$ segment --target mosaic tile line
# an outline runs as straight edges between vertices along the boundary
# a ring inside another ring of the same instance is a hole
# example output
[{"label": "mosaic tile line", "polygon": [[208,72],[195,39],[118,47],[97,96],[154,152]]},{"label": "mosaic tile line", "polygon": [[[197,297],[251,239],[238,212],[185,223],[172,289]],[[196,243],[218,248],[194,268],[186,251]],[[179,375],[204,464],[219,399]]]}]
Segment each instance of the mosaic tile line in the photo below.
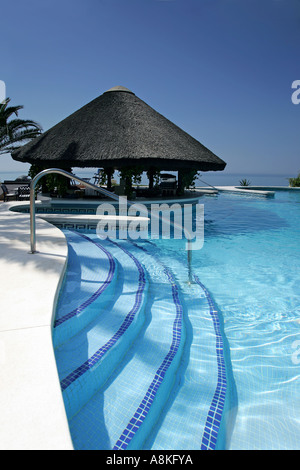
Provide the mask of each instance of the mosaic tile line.
[{"label": "mosaic tile line", "polygon": [[209,306],[210,314],[212,318],[216,337],[216,351],[217,359],[218,377],[217,384],[207,417],[201,444],[201,450],[215,450],[223,412],[225,401],[227,386],[226,370],[224,354],[224,348],[223,341],[218,313],[216,309],[213,301],[209,292],[196,275],[194,275],[195,282],[202,288],[206,297]]},{"label": "mosaic tile line", "polygon": [[145,288],[146,282],[144,269],[137,259],[129,252],[125,248],[110,240],[110,242],[123,250],[134,262],[139,272],[138,287],[136,292],[134,305],[130,311],[126,316],[120,327],[114,335],[86,361],[65,378],[61,382],[61,387],[63,391],[72,383],[89,370],[103,357],[122,336],[126,331],[133,321],[142,303],[142,296]]},{"label": "mosaic tile line", "polygon": [[83,238],[92,243],[102,250],[108,258],[109,262],[109,270],[107,276],[105,280],[98,290],[92,294],[92,296],[75,309],[60,318],[57,318],[54,323],[54,329],[60,325],[66,321],[81,313],[85,309],[96,300],[98,299],[100,295],[104,292],[111,282],[113,278],[115,271],[115,262],[112,256],[109,251],[99,244],[93,240],[83,234],[77,232],[73,232],[77,235]]},{"label": "mosaic tile line", "polygon": [[[114,446],[112,450],[126,450],[131,441],[141,426],[150,410],[158,390],[163,381],[167,371],[169,368],[178,350],[181,341],[182,331],[183,309],[179,296],[179,290],[175,280],[170,270],[163,265],[166,276],[171,285],[173,301],[176,307],[176,313],[173,325],[173,331],[172,342],[169,350],[162,362],[160,366],[155,373],[154,377],[146,393],[131,419]],[[150,255],[146,249],[132,242],[136,246]],[[155,257],[160,264],[163,263]]]}]

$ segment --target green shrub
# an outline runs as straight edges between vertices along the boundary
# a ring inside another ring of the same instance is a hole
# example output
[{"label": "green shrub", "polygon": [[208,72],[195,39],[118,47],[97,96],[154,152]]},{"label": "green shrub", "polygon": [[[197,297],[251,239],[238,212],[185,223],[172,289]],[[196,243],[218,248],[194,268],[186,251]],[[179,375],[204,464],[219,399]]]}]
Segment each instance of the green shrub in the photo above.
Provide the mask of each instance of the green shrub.
[{"label": "green shrub", "polygon": [[246,179],[242,179],[241,181],[240,179],[240,186],[249,186],[251,183],[251,181]]},{"label": "green shrub", "polygon": [[[45,176],[38,182],[37,186],[37,190],[42,190],[43,193],[52,193],[56,190],[59,195],[62,196],[66,193],[70,186],[70,180],[64,176],[57,174],[50,174]],[[27,175],[33,179],[35,176],[43,170],[47,169],[47,167],[43,165],[39,164],[32,164]],[[62,168],[70,173],[73,170],[70,168]],[[55,166],[58,168],[60,166]]]},{"label": "green shrub", "polygon": [[300,187],[300,172],[296,178],[289,178],[289,186],[292,187]]}]

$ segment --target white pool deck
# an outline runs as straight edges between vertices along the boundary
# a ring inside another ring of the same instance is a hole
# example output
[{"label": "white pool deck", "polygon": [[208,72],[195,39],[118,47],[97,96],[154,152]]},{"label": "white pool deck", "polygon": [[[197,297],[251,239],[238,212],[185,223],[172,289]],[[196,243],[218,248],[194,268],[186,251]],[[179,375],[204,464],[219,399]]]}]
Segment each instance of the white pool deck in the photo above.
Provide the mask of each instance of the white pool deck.
[{"label": "white pool deck", "polygon": [[8,211],[9,207],[17,203],[0,203],[0,259],[1,281],[0,312],[0,373],[1,377],[0,396],[0,450],[72,450],[73,446],[69,432],[56,366],[52,343],[52,328],[53,310],[59,283],[62,277],[67,257],[67,244],[61,231],[47,222],[37,218],[38,254],[29,254],[29,216]]},{"label": "white pool deck", "polygon": [[259,189],[245,189],[241,187],[231,186],[218,186],[215,188],[219,191],[229,192],[233,193],[242,194],[250,194],[260,196],[264,196],[266,197],[271,196],[271,198],[275,194],[273,190]]},{"label": "white pool deck", "polygon": [[[1,377],[0,396],[0,450],[73,450],[58,377],[52,342],[52,326],[56,299],[67,261],[67,243],[62,232],[45,220],[37,216],[37,248],[39,252],[33,255],[29,253],[30,248],[29,215],[9,211],[10,206],[23,204],[18,202],[0,203],[0,259],[1,281],[0,312],[0,373]],[[219,190],[234,190],[230,186]]]}]

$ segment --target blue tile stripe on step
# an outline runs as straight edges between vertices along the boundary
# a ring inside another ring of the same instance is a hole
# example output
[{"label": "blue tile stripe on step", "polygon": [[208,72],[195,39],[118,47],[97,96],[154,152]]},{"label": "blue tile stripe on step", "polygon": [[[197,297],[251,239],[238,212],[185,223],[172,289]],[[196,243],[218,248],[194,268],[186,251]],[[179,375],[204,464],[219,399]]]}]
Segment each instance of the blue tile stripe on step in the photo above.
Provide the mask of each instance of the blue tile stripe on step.
[{"label": "blue tile stripe on step", "polygon": [[[178,350],[181,340],[182,332],[183,308],[179,298],[179,294],[178,287],[172,274],[165,266],[164,271],[172,288],[172,295],[174,303],[176,307],[176,313],[173,325],[173,331],[172,342],[169,351],[163,360],[160,366],[155,373],[154,377],[145,395],[128,424],[114,446],[112,450],[126,450],[133,437],[139,429],[146,417],[150,409],[159,388],[162,383],[166,373],[172,362]],[[144,248],[140,247],[144,251],[149,254]],[[162,263],[157,259],[158,262]]]},{"label": "blue tile stripe on step", "polygon": [[120,327],[114,335],[86,361],[65,378],[61,382],[61,389],[64,391],[67,387],[95,365],[112,347],[123,335],[131,324],[142,303],[142,296],[146,283],[144,270],[142,266],[136,258],[122,246],[110,240],[110,242],[123,250],[134,262],[137,267],[139,275],[137,292],[136,293],[134,306],[126,316]]},{"label": "blue tile stripe on step", "polygon": [[207,417],[201,444],[201,450],[215,450],[224,406],[227,387],[226,371],[224,355],[224,350],[223,341],[218,314],[211,296],[205,286],[200,281],[198,277],[194,275],[195,282],[202,288],[208,302],[216,336],[216,349],[218,373],[218,377],[217,384]]},{"label": "blue tile stripe on step", "polygon": [[79,314],[91,304],[98,299],[100,295],[104,292],[111,282],[113,278],[115,270],[115,262],[111,253],[98,243],[83,234],[78,232],[74,232],[78,235],[97,246],[97,247],[103,251],[108,258],[109,262],[109,270],[106,279],[98,290],[92,294],[93,295],[75,309],[68,313],[62,317],[55,320],[54,325],[54,329],[60,325],[66,321]]}]

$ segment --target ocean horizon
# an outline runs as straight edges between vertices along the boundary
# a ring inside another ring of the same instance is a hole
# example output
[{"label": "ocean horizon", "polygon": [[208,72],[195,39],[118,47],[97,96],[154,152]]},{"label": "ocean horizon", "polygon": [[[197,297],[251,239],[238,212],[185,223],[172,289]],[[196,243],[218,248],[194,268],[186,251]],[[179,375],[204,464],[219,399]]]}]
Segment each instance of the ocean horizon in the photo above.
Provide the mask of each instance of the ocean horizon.
[{"label": "ocean horizon", "polygon": [[[298,175],[294,174],[271,174],[235,173],[213,172],[203,172],[200,177],[196,182],[196,186],[205,186],[205,183],[214,186],[239,186],[241,179],[247,179],[250,183],[250,185],[257,186],[289,186],[288,178],[295,177]],[[0,181],[2,182],[11,180],[13,181],[20,176],[28,174],[24,171],[0,171]],[[91,182],[94,182],[93,178],[96,171],[96,169],[85,169],[75,168],[75,173],[78,177],[87,178],[91,178]],[[142,176],[142,184],[147,184],[147,179],[145,175]],[[114,178],[119,181],[118,177]],[[175,174],[175,172],[169,172]]]}]

